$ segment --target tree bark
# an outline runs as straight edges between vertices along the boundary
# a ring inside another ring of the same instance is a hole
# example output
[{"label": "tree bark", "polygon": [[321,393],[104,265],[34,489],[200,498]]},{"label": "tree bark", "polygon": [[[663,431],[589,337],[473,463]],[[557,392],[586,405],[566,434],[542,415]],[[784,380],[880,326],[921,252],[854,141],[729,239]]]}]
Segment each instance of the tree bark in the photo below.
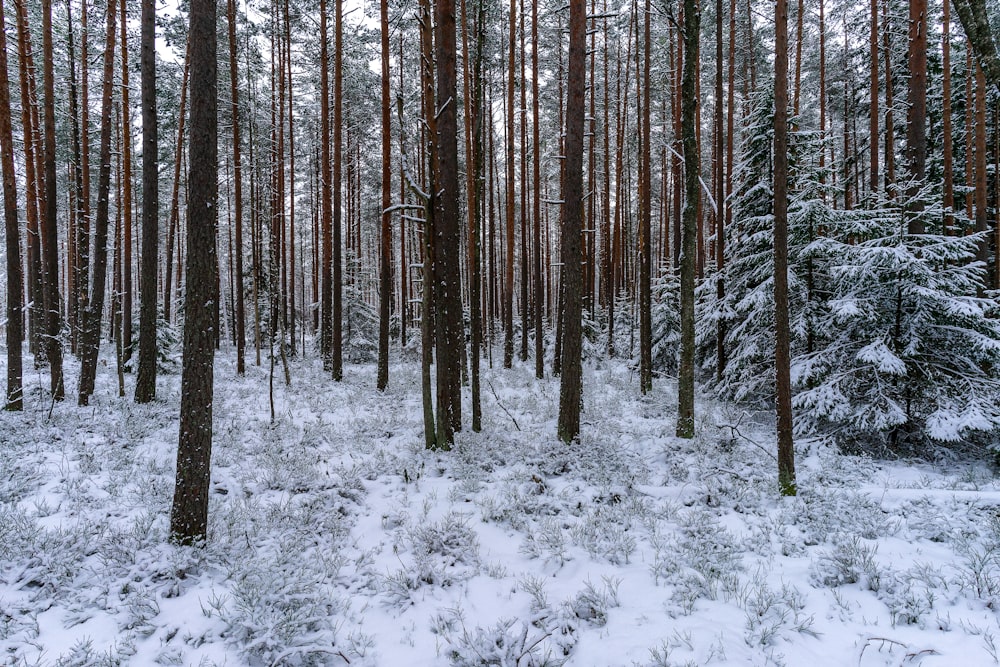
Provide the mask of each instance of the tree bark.
[{"label": "tree bark", "polygon": [[700,25],[700,11],[697,0],[684,0],[684,56],[681,92],[682,120],[681,124],[685,177],[685,199],[682,223],[680,266],[681,341],[678,387],[678,415],[676,427],[676,436],[691,439],[694,435],[694,386],[695,324],[694,320],[695,278],[697,254],[698,213],[700,162],[696,131],[698,102],[695,89]]},{"label": "tree bark", "polygon": [[778,484],[781,495],[796,495],[793,441],[790,366],[790,347],[788,287],[788,121],[788,63],[787,46],[788,0],[776,0],[775,58],[774,73],[775,78],[774,149],[774,283],[776,395],[778,464]]},{"label": "tree bark", "polygon": [[56,131],[52,17],[52,0],[42,0],[44,122],[44,214],[40,221],[42,298],[45,315],[45,348],[50,370],[50,390],[55,401],[63,400],[65,393],[63,374],[63,352],[60,337],[62,322],[60,306],[57,213],[58,186],[56,172]]},{"label": "tree bark", "polygon": [[509,10],[508,62],[507,67],[506,139],[506,192],[505,223],[506,254],[505,258],[503,315],[504,319],[504,351],[503,364],[504,368],[511,368],[514,352],[513,314],[515,221],[515,122],[514,118],[515,78],[516,0],[511,0]]},{"label": "tree bark", "polygon": [[4,409],[10,411],[19,411],[23,409],[23,397],[22,378],[23,373],[22,356],[23,323],[22,296],[23,287],[17,206],[17,197],[13,155],[14,156],[10,93],[8,74],[6,31],[3,7],[0,5],[0,168],[2,179],[5,229],[6,271],[6,312],[7,380]]},{"label": "tree bark", "polygon": [[380,317],[378,351],[377,386],[380,391],[384,391],[388,385],[389,375],[389,333],[390,303],[392,299],[392,265],[391,200],[392,187],[391,170],[391,106],[389,80],[389,61],[390,57],[389,38],[388,0],[380,0],[381,62],[381,104],[382,160],[382,206],[380,232],[380,266],[379,311]]},{"label": "tree bark", "polygon": [[200,544],[207,538],[208,505],[212,436],[213,372],[215,337],[212,327],[214,316],[211,300],[214,289],[216,268],[215,233],[217,214],[217,93],[216,6],[215,0],[190,0],[191,103],[189,191],[188,195],[185,309],[181,403],[176,482],[171,517],[171,539],[182,544]]},{"label": "tree bark", "polygon": [[[535,374],[537,379],[543,379],[544,375],[543,289],[542,278],[541,213],[541,178],[540,169],[541,153],[540,146],[538,65],[539,61],[538,50],[538,0],[532,0],[532,177],[533,189],[532,193],[533,243],[534,250],[533,259],[533,297],[534,301],[533,320],[535,335]],[[482,57],[481,44],[477,56]],[[480,21],[482,22],[482,13],[480,9]],[[481,104],[482,96],[481,90],[479,97]],[[481,39],[477,38],[477,44],[481,43]]]},{"label": "tree bark", "polygon": [[561,250],[562,270],[563,318],[558,435],[564,442],[570,443],[579,437],[582,394],[581,346],[582,342],[582,256],[581,241],[583,206],[583,160],[586,83],[586,0],[569,0],[569,46],[565,134]]},{"label": "tree bark", "polygon": [[27,269],[26,273],[27,297],[30,304],[28,323],[29,350],[35,357],[36,368],[39,363],[42,352],[42,333],[45,328],[41,276],[40,226],[41,204],[40,196],[44,189],[42,161],[42,148],[38,122],[37,93],[26,6],[24,0],[15,0],[15,5],[18,41],[19,84],[21,103],[22,136],[23,140],[26,190],[26,249]]},{"label": "tree bark", "polygon": [[334,380],[341,381],[343,377],[343,304],[342,213],[343,104],[343,13],[341,0],[335,0],[334,93],[333,143],[332,203],[332,326],[331,369]]},{"label": "tree bark", "polygon": [[122,110],[122,165],[123,203],[122,220],[123,224],[121,285],[122,289],[122,314],[121,343],[123,359],[131,356],[133,339],[132,322],[133,299],[132,258],[133,219],[132,214],[132,155],[131,132],[131,109],[129,97],[129,68],[128,59],[126,2],[121,0],[120,9],[120,30]]},{"label": "tree bark", "polygon": [[320,347],[324,370],[333,371],[333,319],[332,315],[333,291],[332,256],[333,256],[331,158],[330,152],[331,136],[329,112],[329,73],[327,0],[320,0],[320,112],[321,120],[320,141],[321,145],[320,168],[320,233],[322,241],[321,264]]},{"label": "tree bark", "polygon": [[456,18],[454,0],[435,0],[436,113],[437,119],[437,190],[434,240],[436,372],[438,408],[437,415],[437,444],[446,450],[454,443],[454,432],[461,429],[461,351],[464,347],[464,335],[459,257],[461,253],[460,230],[457,128]]},{"label": "tree bark", "polygon": [[143,145],[142,176],[143,199],[142,210],[142,246],[140,288],[140,322],[138,364],[135,399],[137,403],[151,402],[155,397],[157,368],[156,364],[157,346],[156,333],[157,311],[157,284],[159,220],[158,156],[158,134],[156,106],[155,23],[155,0],[142,0],[140,51],[141,72],[142,139]]},{"label": "tree bark", "polygon": [[909,4],[909,50],[908,61],[910,76],[908,82],[907,150],[911,181],[907,211],[907,230],[910,235],[924,234],[924,225],[920,215],[923,205],[915,199],[919,189],[923,184],[926,177],[927,142],[926,130],[927,96],[927,0],[912,0]]},{"label": "tree bark", "polygon": [[[651,189],[651,149],[650,98],[652,93],[650,84],[651,56],[651,0],[646,0],[644,7],[642,82],[642,93],[640,119],[640,143],[641,149],[639,178],[640,209],[639,224],[639,264],[640,366],[639,380],[641,393],[646,394],[652,390],[652,336],[651,313],[651,264],[652,260],[651,209],[652,202]],[[721,103],[721,95],[716,98],[717,109]],[[720,58],[717,66],[721,72],[722,63]],[[720,7],[722,0],[717,0]]]},{"label": "tree bark", "polygon": [[110,0],[107,15],[107,29],[105,43],[101,117],[100,158],[96,216],[94,223],[93,270],[90,299],[82,314],[82,328],[80,340],[81,365],[78,398],[79,406],[86,406],[94,389],[100,343],[100,330],[104,307],[107,273],[107,256],[111,168],[112,100],[114,81],[114,56],[116,32],[116,13],[115,0]]}]

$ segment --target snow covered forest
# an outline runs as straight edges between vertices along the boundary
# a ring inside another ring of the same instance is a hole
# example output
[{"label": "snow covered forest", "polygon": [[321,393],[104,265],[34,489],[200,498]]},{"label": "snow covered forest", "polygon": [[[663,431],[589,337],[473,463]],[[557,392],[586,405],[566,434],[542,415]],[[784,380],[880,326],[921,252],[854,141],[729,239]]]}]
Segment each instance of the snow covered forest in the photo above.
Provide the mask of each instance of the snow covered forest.
[{"label": "snow covered forest", "polygon": [[499,665],[1000,665],[1000,6],[992,0],[568,0],[352,0],[63,0],[0,0],[0,158],[4,211],[1,363],[7,383],[0,421],[0,663],[14,665]]}]

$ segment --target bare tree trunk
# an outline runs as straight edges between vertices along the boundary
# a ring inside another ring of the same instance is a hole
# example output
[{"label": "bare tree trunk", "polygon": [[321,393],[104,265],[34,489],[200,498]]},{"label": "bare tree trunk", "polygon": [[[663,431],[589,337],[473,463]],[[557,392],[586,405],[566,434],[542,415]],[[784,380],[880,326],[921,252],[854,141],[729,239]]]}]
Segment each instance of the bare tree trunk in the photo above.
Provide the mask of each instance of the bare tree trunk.
[{"label": "bare tree trunk", "polygon": [[[639,275],[640,355],[640,392],[644,394],[652,391],[652,339],[651,316],[651,264],[652,260],[651,213],[651,148],[650,101],[651,37],[650,32],[651,10],[650,0],[645,0],[643,15],[644,21],[641,110],[640,115],[640,144],[641,148],[639,182],[640,206],[639,235]],[[717,108],[721,103],[721,95],[715,99]],[[721,73],[722,59],[716,64]]]},{"label": "bare tree trunk", "polygon": [[[532,152],[533,158],[532,167],[533,247],[533,297],[534,301],[533,320],[535,335],[535,374],[537,379],[544,378],[544,333],[542,319],[543,315],[542,254],[540,226],[541,222],[541,181],[540,168],[541,152],[540,147],[538,65],[538,0],[532,0]],[[477,37],[477,56],[481,61],[482,53],[481,38]],[[479,21],[482,28],[483,14],[480,0]],[[481,151],[482,143],[480,127],[478,145]],[[480,90],[478,98],[482,104],[482,94]],[[477,121],[481,124],[482,118],[477,116]],[[476,63],[481,71],[481,62]],[[605,75],[605,86],[608,79]],[[481,82],[477,81],[477,85],[481,86]]]},{"label": "bare tree trunk", "polygon": [[460,269],[460,232],[457,121],[456,20],[453,0],[436,0],[435,7],[436,112],[438,141],[436,186],[439,194],[436,201],[434,244],[436,361],[438,410],[437,415],[437,445],[447,450],[454,442],[454,432],[461,430],[461,351],[464,346]]},{"label": "bare tree trunk", "polygon": [[141,33],[141,87],[143,160],[142,167],[143,194],[142,217],[142,247],[140,287],[140,318],[139,353],[135,400],[139,403],[151,402],[156,396],[156,365],[157,277],[159,230],[158,154],[158,134],[156,108],[155,26],[155,0],[142,0]]},{"label": "bare tree trunk", "polygon": [[7,54],[6,31],[3,8],[0,4],[0,170],[2,177],[5,230],[6,272],[6,306],[7,382],[4,404],[4,410],[19,411],[23,409],[22,377],[23,373],[22,357],[23,323],[22,295],[23,289],[16,186],[13,157],[14,153]]},{"label": "bare tree trunk", "polygon": [[78,398],[79,406],[87,406],[94,389],[100,341],[100,331],[106,290],[110,184],[111,172],[112,97],[114,82],[114,62],[116,10],[114,0],[110,0],[107,15],[107,30],[105,44],[102,96],[102,108],[100,150],[100,161],[96,215],[94,227],[93,272],[90,301],[83,313],[80,343],[81,365]]},{"label": "bare tree trunk", "polygon": [[946,236],[951,233],[954,203],[954,166],[952,106],[950,27],[950,2],[943,2],[942,36],[942,75],[943,79],[942,102],[943,165],[943,206],[945,211],[943,222],[943,232]]},{"label": "bare tree trunk", "polygon": [[894,121],[894,97],[892,80],[892,60],[891,55],[889,11],[888,6],[890,0],[884,0],[883,9],[883,20],[884,28],[883,35],[885,59],[885,164],[885,189],[891,199],[896,195],[893,188],[895,184],[895,149],[894,140],[895,136]]},{"label": "bare tree trunk", "polygon": [[381,68],[382,177],[382,205],[380,233],[380,286],[379,290],[380,316],[378,352],[377,387],[381,392],[386,389],[389,378],[389,333],[390,303],[392,299],[392,268],[391,195],[392,190],[391,167],[391,106],[389,80],[389,62],[390,56],[389,37],[388,0],[380,0]]},{"label": "bare tree trunk", "polygon": [[321,264],[320,347],[324,370],[333,371],[333,319],[332,315],[333,289],[332,264],[333,247],[332,224],[333,226],[330,139],[329,97],[328,34],[327,5],[326,0],[320,0],[320,70],[321,146],[320,169],[321,220],[320,224],[322,243]]},{"label": "bare tree trunk", "polygon": [[681,97],[682,115],[682,132],[685,178],[685,203],[683,212],[680,263],[681,345],[678,385],[678,415],[676,429],[677,437],[692,438],[694,434],[694,356],[695,352],[694,329],[694,293],[697,254],[698,211],[700,163],[696,130],[698,106],[695,89],[700,25],[700,13],[697,0],[684,0],[684,55]]},{"label": "bare tree trunk", "polygon": [[908,60],[910,76],[908,83],[908,95],[909,109],[907,127],[907,149],[911,181],[908,206],[908,233],[916,235],[924,233],[924,225],[920,216],[923,206],[916,199],[917,192],[924,182],[926,175],[927,141],[926,133],[927,61],[927,0],[912,0],[909,4],[909,53]]},{"label": "bare tree trunk", "polygon": [[343,111],[343,21],[342,1],[336,0],[335,5],[334,88],[333,148],[332,199],[333,214],[332,223],[332,327],[331,372],[334,380],[341,381],[343,377],[343,326],[342,300],[343,296],[342,223],[342,207]]},{"label": "bare tree trunk", "polygon": [[163,301],[164,319],[169,322],[171,317],[173,299],[172,284],[175,239],[178,235],[179,219],[179,204],[182,160],[184,145],[184,139],[188,82],[190,74],[190,52],[192,47],[189,38],[185,51],[185,61],[180,94],[180,101],[178,113],[178,128],[174,161],[172,193],[166,247],[163,294]]},{"label": "bare tree trunk", "polygon": [[788,92],[788,69],[787,42],[788,0],[776,0],[775,61],[774,170],[774,278],[776,394],[778,463],[778,484],[781,495],[796,495],[793,442],[790,367],[790,348],[788,286],[788,257],[787,253],[788,233],[787,207],[788,203]]},{"label": "bare tree trunk", "polygon": [[[985,264],[988,264],[990,243],[986,232],[988,231],[987,190],[986,122],[986,86],[985,77],[982,67],[977,64],[975,68],[975,140],[975,231],[984,234],[977,249],[977,259]],[[980,293],[988,284],[987,280],[980,288]]]},{"label": "bare tree trunk", "polygon": [[122,315],[121,344],[123,361],[131,355],[133,339],[132,323],[133,297],[132,268],[132,244],[133,230],[132,207],[132,156],[131,133],[131,108],[129,98],[129,73],[126,20],[126,3],[122,0],[120,6],[120,35],[121,49],[122,123],[123,205],[122,276]]},{"label": "bare tree trunk", "polygon": [[870,58],[871,62],[870,71],[869,151],[870,175],[869,179],[872,202],[877,201],[877,195],[879,175],[879,143],[878,139],[879,127],[879,51],[878,28],[879,0],[871,0],[870,7]]},{"label": "bare tree trunk", "polygon": [[510,0],[509,22],[507,82],[506,127],[506,194],[505,225],[506,251],[504,277],[504,368],[511,368],[514,353],[513,311],[515,224],[515,144],[514,135],[515,129],[514,110],[516,81],[515,76],[516,0]]},{"label": "bare tree trunk", "polygon": [[42,151],[38,120],[37,93],[25,2],[21,0],[15,0],[15,5],[18,40],[19,83],[21,103],[22,134],[24,150],[26,193],[26,245],[27,273],[26,277],[29,318],[28,325],[29,351],[35,356],[35,365],[39,364],[42,348],[42,333],[45,326],[42,300],[40,238],[39,234],[40,196],[44,188],[42,162]]},{"label": "bare tree trunk", "polygon": [[243,282],[243,215],[242,170],[239,96],[237,58],[236,24],[237,18],[235,0],[227,0],[228,33],[230,58],[229,64],[230,76],[232,129],[233,133],[235,247],[235,310],[234,323],[237,359],[237,375],[245,375],[245,302]]},{"label": "bare tree trunk", "polygon": [[67,243],[67,322],[70,332],[70,347],[73,354],[78,351],[81,300],[79,290],[80,270],[79,253],[80,241],[78,237],[79,221],[84,218],[83,209],[82,166],[80,136],[79,113],[77,94],[76,66],[72,11],[70,1],[66,1],[67,22],[67,58],[70,72],[69,107],[72,141],[72,161],[71,165],[73,204],[70,208],[70,223],[66,239]]},{"label": "bare tree trunk", "polygon": [[214,241],[217,212],[217,105],[216,3],[212,0],[191,0],[190,13],[191,98],[190,161],[186,265],[185,314],[181,402],[176,482],[171,518],[171,539],[182,544],[200,544],[207,538],[208,503],[212,438],[212,419],[214,335],[211,330],[213,311],[210,301],[215,282],[216,262]]},{"label": "bare tree trunk", "polygon": [[60,337],[62,325],[60,307],[57,220],[56,133],[53,49],[52,14],[51,0],[42,0],[44,117],[44,153],[45,211],[40,223],[42,295],[45,318],[45,345],[50,371],[50,390],[55,401],[63,400],[65,393],[63,374],[63,352]]},{"label": "bare tree trunk", "polygon": [[566,443],[570,443],[579,437],[582,394],[582,374],[581,359],[582,327],[581,242],[583,203],[583,160],[586,83],[586,0],[569,0],[569,52],[565,136],[561,250],[563,303],[561,308],[564,317],[558,429],[558,437]]}]

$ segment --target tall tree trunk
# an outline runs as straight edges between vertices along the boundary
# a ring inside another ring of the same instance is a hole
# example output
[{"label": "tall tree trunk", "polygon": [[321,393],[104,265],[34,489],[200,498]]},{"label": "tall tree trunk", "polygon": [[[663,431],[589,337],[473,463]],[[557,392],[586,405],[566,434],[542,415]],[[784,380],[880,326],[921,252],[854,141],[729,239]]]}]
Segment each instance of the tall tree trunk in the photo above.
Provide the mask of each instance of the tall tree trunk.
[{"label": "tall tree trunk", "polygon": [[426,159],[421,159],[421,165],[427,164],[426,175],[427,188],[424,200],[424,223],[422,233],[422,301],[421,324],[422,397],[424,422],[425,446],[429,449],[449,446],[438,440],[437,423],[435,419],[431,367],[434,360],[435,324],[438,315],[434,303],[435,245],[432,241],[436,233],[436,202],[438,190],[436,169],[437,155],[437,107],[435,102],[434,67],[434,38],[431,0],[420,0],[420,33],[421,59],[420,77],[422,92],[424,131],[424,140],[420,143],[426,146]]},{"label": "tall tree trunk", "polygon": [[380,314],[378,353],[377,387],[381,392],[386,389],[389,377],[389,327],[392,278],[392,269],[391,194],[392,190],[391,167],[391,106],[389,80],[389,62],[390,56],[389,37],[388,0],[380,0],[381,58],[381,100],[382,166],[382,204],[380,236],[380,286],[379,290]]},{"label": "tall tree trunk", "polygon": [[508,62],[507,69],[506,139],[506,189],[505,228],[506,250],[504,276],[504,368],[511,368],[514,354],[513,312],[514,274],[515,206],[515,114],[514,110],[516,81],[515,76],[516,0],[511,0],[509,11]]},{"label": "tall tree trunk", "polygon": [[142,246],[140,288],[140,323],[138,359],[135,400],[139,403],[150,402],[156,397],[156,363],[157,347],[156,332],[157,310],[157,281],[159,228],[158,137],[156,101],[155,30],[155,0],[142,0],[140,51],[141,71],[142,141],[143,148],[142,173]]},{"label": "tall tree trunk", "polygon": [[19,411],[23,409],[22,367],[22,328],[23,322],[22,299],[23,287],[17,206],[17,196],[13,157],[14,153],[7,53],[6,30],[3,7],[0,5],[0,170],[2,178],[5,232],[6,267],[6,331],[7,353],[7,382],[4,405],[4,410]]},{"label": "tall tree trunk", "polygon": [[26,216],[26,253],[27,265],[26,276],[27,298],[30,305],[28,323],[29,350],[35,356],[35,365],[39,364],[42,351],[42,331],[45,325],[42,303],[40,243],[39,235],[40,193],[44,190],[40,136],[38,124],[37,95],[25,0],[15,0],[15,6],[18,42],[19,83],[21,104],[22,135],[24,151]]},{"label": "tall tree trunk", "polygon": [[528,358],[529,306],[528,267],[530,260],[530,253],[528,245],[528,173],[527,166],[529,158],[527,147],[527,113],[525,65],[526,58],[525,43],[525,1],[520,0],[519,61],[520,102],[518,109],[520,133],[520,210],[519,222],[520,230],[519,284],[521,326],[520,349],[519,359],[524,363]]},{"label": "tall tree trunk", "polygon": [[[651,148],[650,103],[651,37],[650,33],[651,9],[650,0],[645,0],[643,38],[642,93],[640,117],[640,144],[641,148],[639,182],[640,203],[639,238],[639,304],[640,326],[640,392],[644,394],[652,390],[652,337],[651,314],[651,265],[652,259],[651,210]],[[721,103],[721,94],[716,100],[717,109]],[[721,71],[721,58],[716,66]]]},{"label": "tall tree trunk", "polygon": [[873,204],[877,199],[877,195],[879,175],[879,143],[878,139],[879,127],[879,75],[880,53],[879,49],[878,30],[879,0],[871,0],[870,7],[870,89],[869,134],[869,163],[870,171],[869,184]]},{"label": "tall tree trunk", "polygon": [[80,342],[81,365],[78,398],[79,406],[86,406],[94,389],[100,340],[101,321],[104,309],[107,273],[107,256],[111,168],[112,98],[114,82],[114,56],[116,32],[116,9],[114,0],[110,0],[107,15],[107,29],[105,43],[101,117],[100,158],[96,216],[94,223],[93,276],[91,283],[91,296],[82,316],[83,321]]},{"label": "tall tree trunk", "polygon": [[50,370],[50,390],[54,400],[63,400],[65,393],[63,374],[63,352],[60,337],[62,325],[60,306],[57,214],[56,137],[52,17],[52,0],[42,0],[43,65],[44,115],[44,214],[40,222],[42,295],[45,314],[45,347]]},{"label": "tall tree trunk", "polygon": [[920,215],[924,207],[916,198],[919,188],[923,185],[926,175],[927,141],[926,131],[927,93],[927,0],[912,0],[909,4],[909,50],[908,61],[910,76],[908,82],[908,98],[909,106],[907,128],[907,150],[911,181],[909,194],[907,230],[909,234],[924,234],[924,225]]},{"label": "tall tree trunk", "polygon": [[700,163],[696,131],[698,105],[695,91],[700,23],[700,11],[697,0],[684,0],[684,56],[681,98],[682,104],[682,133],[685,179],[685,202],[683,211],[680,268],[681,344],[678,386],[678,415],[676,427],[676,436],[684,438],[692,438],[694,434],[694,364],[695,344],[694,319],[695,279],[697,252],[698,214]]},{"label": "tall tree trunk", "polygon": [[[988,236],[987,185],[986,126],[986,86],[985,77],[982,67],[977,63],[975,70],[975,97],[974,101],[975,111],[975,227],[976,232],[984,234],[978,245],[977,259],[985,264],[988,264],[990,243]],[[980,292],[988,286],[988,281],[984,279],[984,284],[980,287]]]},{"label": "tall tree trunk", "polygon": [[436,371],[438,408],[437,417],[437,445],[446,449],[453,444],[455,431],[461,430],[461,351],[464,346],[464,335],[460,271],[460,231],[457,123],[456,22],[454,0],[435,0],[436,113],[437,119],[437,189],[434,244],[435,290]]},{"label": "tall tree trunk", "polygon": [[891,33],[889,17],[889,0],[883,0],[883,36],[885,60],[885,178],[885,189],[890,199],[895,197],[894,187],[895,183],[895,151],[894,100],[892,69],[891,45],[890,38]]},{"label": "tall tree trunk", "polygon": [[185,311],[179,439],[176,480],[171,517],[171,539],[182,544],[197,544],[206,540],[212,437],[213,363],[215,340],[211,329],[214,313],[210,302],[216,280],[215,231],[217,215],[217,107],[216,4],[214,0],[191,0],[190,11],[191,101],[189,190],[188,194]]},{"label": "tall tree trunk", "polygon": [[570,443],[579,437],[582,394],[582,375],[581,360],[582,326],[581,243],[583,204],[583,160],[586,83],[586,0],[569,0],[569,49],[565,135],[561,249],[563,303],[561,308],[563,319],[558,435],[565,443]]},{"label": "tall tree trunk", "polygon": [[954,166],[953,135],[952,105],[950,29],[950,2],[943,2],[942,36],[942,123],[943,145],[943,197],[944,217],[942,222],[943,226],[943,233],[947,235],[951,233],[954,203]]},{"label": "tall tree trunk", "polygon": [[324,369],[333,372],[333,319],[332,315],[333,291],[333,281],[332,266],[333,261],[331,157],[330,153],[331,137],[329,112],[330,100],[329,96],[328,33],[327,6],[326,0],[320,0],[320,111],[321,119],[320,142],[321,146],[320,169],[320,203],[321,218],[320,227],[322,243],[321,262],[320,346]]},{"label": "tall tree trunk", "polygon": [[80,277],[79,254],[78,221],[83,219],[82,174],[79,115],[73,23],[71,3],[67,0],[66,4],[67,20],[67,56],[70,71],[69,106],[72,140],[72,161],[71,166],[73,202],[70,212],[70,223],[67,235],[67,323],[69,327],[71,351],[76,354],[79,336],[80,314],[79,281]]},{"label": "tall tree trunk", "polygon": [[235,244],[235,309],[234,324],[237,358],[237,375],[245,375],[245,302],[243,282],[243,213],[242,168],[239,95],[237,59],[236,23],[237,17],[235,0],[227,0],[228,35],[230,60],[229,61],[233,147]]},{"label": "tall tree trunk", "polygon": [[332,328],[331,369],[334,380],[341,381],[343,377],[343,324],[342,301],[343,297],[342,216],[343,102],[343,20],[342,1],[335,0],[334,88],[333,148],[332,199],[333,214],[332,223]]},{"label": "tall tree trunk", "polygon": [[295,219],[296,185],[294,113],[294,92],[293,79],[291,30],[289,0],[284,1],[285,47],[286,51],[285,74],[287,82],[288,144],[289,167],[288,174],[288,215],[287,245],[288,279],[287,289],[289,356],[296,356],[296,313],[295,290],[296,286]]},{"label": "tall tree trunk", "polygon": [[793,443],[790,367],[790,347],[788,285],[788,221],[787,217],[788,197],[788,92],[788,67],[787,42],[788,0],[776,0],[775,59],[774,174],[774,279],[776,395],[778,462],[778,484],[781,495],[796,495]]},{"label": "tall tree trunk", "polygon": [[129,67],[128,60],[126,3],[122,0],[120,6],[120,19],[122,110],[122,166],[123,200],[122,281],[122,317],[121,342],[123,360],[131,356],[133,337],[132,325],[133,295],[132,268],[132,245],[133,229],[132,206],[132,156],[131,133],[131,108],[129,98]]},{"label": "tall tree trunk", "polygon": [[[540,148],[538,62],[538,0],[532,0],[532,171],[532,208],[533,230],[533,298],[534,302],[533,323],[535,334],[535,374],[537,379],[544,378],[544,355],[543,302],[541,229],[541,179],[540,170],[541,152]],[[482,56],[481,39],[477,37],[477,58]],[[480,7],[480,20],[482,23],[482,11]],[[480,90],[479,98],[481,103],[482,95]],[[481,117],[477,119],[481,124]]]},{"label": "tall tree trunk", "polygon": [[173,300],[173,289],[172,285],[175,238],[179,236],[179,219],[181,171],[183,162],[184,140],[188,86],[191,68],[190,63],[190,54],[192,46],[189,37],[185,51],[185,60],[180,95],[176,149],[174,155],[173,181],[166,247],[163,293],[163,303],[164,319],[170,323]]}]

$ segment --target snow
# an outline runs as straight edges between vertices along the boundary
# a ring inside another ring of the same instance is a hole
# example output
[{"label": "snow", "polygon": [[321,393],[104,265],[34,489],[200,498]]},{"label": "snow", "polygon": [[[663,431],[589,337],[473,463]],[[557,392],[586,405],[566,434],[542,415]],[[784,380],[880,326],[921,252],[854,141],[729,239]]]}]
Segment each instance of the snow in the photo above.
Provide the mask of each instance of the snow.
[{"label": "snow", "polygon": [[771,418],[702,399],[695,440],[674,438],[674,381],[659,378],[651,394],[640,396],[634,373],[624,361],[602,361],[585,366],[583,433],[580,443],[568,448],[555,437],[558,379],[534,380],[532,361],[511,370],[483,369],[483,433],[460,432],[453,452],[424,451],[418,365],[394,358],[387,392],[375,391],[375,365],[347,366],[342,384],[329,380],[317,359],[292,360],[292,386],[275,383],[276,421],[270,424],[266,369],[248,365],[246,378],[236,378],[234,358],[226,351],[217,358],[210,539],[203,550],[169,545],[180,374],[161,375],[155,404],[141,406],[116,396],[113,362],[102,365],[91,407],[79,408],[70,399],[49,411],[44,370],[28,372],[25,414],[0,413],[0,663],[14,665],[554,665],[996,665],[1000,627],[1000,487],[988,466],[971,460],[939,464],[877,461],[838,454],[813,441],[797,442],[799,497],[778,498]]}]

